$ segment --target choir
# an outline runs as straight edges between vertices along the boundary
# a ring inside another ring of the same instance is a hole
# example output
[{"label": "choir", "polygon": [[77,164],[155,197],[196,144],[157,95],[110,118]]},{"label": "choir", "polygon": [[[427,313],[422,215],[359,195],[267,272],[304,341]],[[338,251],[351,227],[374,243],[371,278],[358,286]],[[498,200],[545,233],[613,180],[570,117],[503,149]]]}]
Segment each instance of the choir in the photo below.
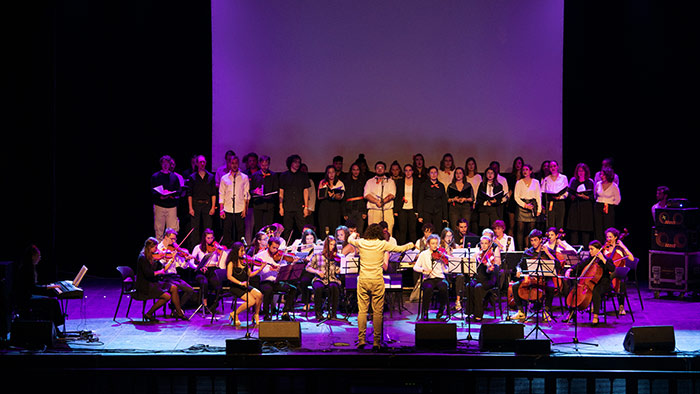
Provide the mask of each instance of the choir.
[{"label": "choir", "polygon": [[[329,317],[335,317],[344,288],[340,267],[347,268],[347,257],[360,254],[361,244],[349,240],[362,237],[366,227],[379,223],[384,232],[383,240],[396,245],[415,240],[416,257],[412,262],[415,294],[422,296],[421,315],[426,319],[433,292],[438,293],[438,318],[449,314],[448,289],[454,288],[455,309],[481,320],[484,302],[493,296],[493,289],[511,286],[518,319],[525,318],[530,284],[542,291],[545,321],[549,319],[554,293],[569,293],[569,282],[550,278],[546,284],[528,283],[527,260],[546,256],[555,260],[557,274],[565,275],[560,255],[574,249],[560,237],[569,230],[573,244],[588,246],[592,239],[600,240],[626,258],[632,255],[617,238],[615,208],[620,202],[619,178],[612,169],[612,160],[606,159],[595,179],[591,179],[589,166],[580,162],[571,178],[561,173],[558,161],[550,160],[543,162],[538,173],[519,156],[514,160],[511,172],[501,175],[499,162],[493,162],[480,174],[475,159],[469,157],[461,168],[449,152],[444,155],[438,166],[427,166],[422,154],[413,155],[413,162],[402,167],[396,160],[389,166],[378,160],[371,173],[363,154],[344,173],[342,156],[335,156],[316,184],[298,154],[286,158],[287,171],[276,173],[270,170],[270,157],[249,152],[241,161],[233,151],[227,151],[224,165],[209,173],[205,156],[193,157],[193,168],[186,178],[176,174],[171,157],[161,157],[161,170],[151,176],[155,235],[145,247],[138,265],[151,283],[148,293],[172,304],[173,317],[183,318],[182,306],[191,298],[193,287],[201,288],[203,309],[214,314],[224,281],[232,284],[230,292],[247,302],[230,315],[232,323],[238,325],[241,311],[251,307],[257,324],[261,308],[265,320],[273,319],[273,295],[280,294],[284,300],[283,319],[289,319],[299,293],[307,311],[313,297],[315,317],[322,320],[325,304]],[[456,272],[448,265],[454,251],[473,248],[478,267],[474,272]],[[192,255],[176,243],[179,227],[177,208],[181,197],[186,202]],[[525,250],[523,259],[509,269],[501,257],[517,250]],[[611,258],[600,254],[597,261],[609,272]],[[290,273],[282,268],[302,263],[305,269]],[[591,243],[591,249],[597,253],[601,246]],[[582,265],[566,272],[580,273]],[[152,310],[145,317],[153,319]]]}]

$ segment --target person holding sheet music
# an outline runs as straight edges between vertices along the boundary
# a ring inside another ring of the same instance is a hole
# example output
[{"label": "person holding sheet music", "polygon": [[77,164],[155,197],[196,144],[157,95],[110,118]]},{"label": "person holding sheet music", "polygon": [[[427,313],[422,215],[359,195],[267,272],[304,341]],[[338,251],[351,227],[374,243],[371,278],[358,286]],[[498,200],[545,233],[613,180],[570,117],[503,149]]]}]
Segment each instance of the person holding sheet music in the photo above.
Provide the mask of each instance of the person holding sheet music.
[{"label": "person holding sheet music", "polygon": [[317,195],[319,202],[318,216],[319,230],[327,236],[332,235],[337,227],[341,224],[342,206],[342,201],[344,196],[345,188],[344,183],[338,179],[336,169],[333,165],[326,166],[325,177],[320,182],[317,191]]},{"label": "person holding sheet music", "polygon": [[358,348],[363,348],[366,344],[366,329],[368,308],[371,299],[373,314],[373,327],[374,331],[373,348],[377,350],[381,347],[383,322],[383,316],[385,285],[382,271],[388,268],[388,263],[385,259],[385,252],[403,252],[414,247],[413,243],[398,246],[394,243],[385,241],[381,226],[375,223],[369,226],[360,240],[357,233],[352,233],[348,242],[357,248],[359,252],[360,262],[357,289],[358,311]]},{"label": "person holding sheet music", "polygon": [[254,223],[253,232],[256,233],[262,228],[273,223],[276,205],[278,200],[279,188],[279,175],[270,170],[270,157],[266,155],[262,155],[259,159],[259,170],[253,173],[250,178],[250,187],[251,203],[253,210],[253,221]]},{"label": "person holding sheet music", "polygon": [[166,155],[160,158],[161,170],[152,175],[150,181],[153,205],[155,238],[159,241],[163,239],[166,228],[179,229],[179,221],[177,215],[177,208],[182,188],[180,180],[171,170],[171,157]]},{"label": "person holding sheet music", "polygon": [[524,164],[521,170],[523,176],[515,183],[514,199],[518,207],[517,231],[516,234],[518,251],[526,248],[526,235],[535,228],[535,224],[542,211],[542,206],[540,184],[537,179],[532,178],[533,167],[529,164]]},{"label": "person holding sheet music", "polygon": [[364,190],[366,179],[361,176],[359,164],[353,163],[350,168],[350,171],[344,180],[345,190],[342,206],[342,215],[344,220],[353,222],[359,232],[363,232],[365,227],[365,222],[367,218],[367,209],[364,197]]},{"label": "person holding sheet music", "polygon": [[321,253],[314,253],[305,270],[314,275],[312,283],[314,294],[314,304],[315,316],[317,320],[323,319],[324,290],[328,294],[327,299],[329,306],[329,319],[335,319],[337,313],[341,282],[337,276],[340,272],[340,258],[338,255],[336,241],[333,236],[329,236],[324,240],[323,249]]},{"label": "person holding sheet music", "polygon": [[421,223],[431,223],[434,227],[435,231],[441,230],[447,222],[447,196],[445,187],[438,179],[438,171],[437,167],[431,166],[428,171],[428,180],[420,185],[417,205],[418,221]]},{"label": "person holding sheet music", "polygon": [[279,248],[281,241],[279,237],[271,237],[268,241],[268,248],[255,255],[254,258],[266,263],[259,274],[260,278],[260,289],[263,295],[263,302],[262,306],[263,314],[263,319],[267,321],[271,320],[272,305],[273,297],[275,292],[280,292],[284,293],[284,305],[282,319],[287,320],[291,319],[289,314],[292,310],[297,294],[297,288],[289,283],[284,281],[278,281],[277,278],[281,264],[283,253]]},{"label": "person holding sheet music", "polygon": [[484,173],[483,181],[479,186],[476,198],[476,204],[479,211],[479,227],[486,228],[490,227],[495,220],[501,220],[499,207],[501,206],[504,195],[504,187],[496,180],[496,173],[494,169],[489,166]]},{"label": "person holding sheet music", "polygon": [[[527,316],[525,312],[525,303],[528,300],[523,300],[518,293],[521,285],[532,283],[536,278],[530,275],[527,260],[548,260],[552,259],[546,254],[542,232],[536,229],[531,231],[528,237],[531,247],[524,251],[521,261],[516,268],[516,272],[515,276],[519,281],[512,286],[512,291],[515,304],[519,312],[511,318],[515,320],[525,320]],[[537,279],[541,281],[539,288],[543,291],[545,310],[543,314],[543,321],[547,322],[551,320],[550,316],[555,290],[552,279]]]},{"label": "person holding sheet music", "polygon": [[[465,313],[469,315],[473,315],[476,321],[481,321],[484,313],[484,303],[489,290],[493,289],[498,286],[498,279],[500,274],[501,262],[501,257],[500,250],[490,237],[486,236],[482,236],[479,242],[476,260],[478,263],[476,270],[475,276],[466,286],[467,300],[465,307]],[[492,293],[492,297],[497,296]]]},{"label": "person holding sheet music", "polygon": [[422,275],[422,279],[419,283],[421,284],[422,296],[421,314],[422,320],[428,320],[429,307],[432,300],[433,292],[437,291],[439,304],[436,318],[440,319],[444,313],[449,314],[448,307],[448,285],[445,274],[449,267],[449,262],[447,254],[444,249],[440,250],[440,238],[435,234],[428,236],[428,248],[420,253],[413,268],[417,272]]},{"label": "person holding sheet music", "polygon": [[615,211],[621,200],[620,190],[617,184],[613,182],[614,174],[611,167],[606,167],[601,170],[601,181],[597,182],[594,189],[595,204],[594,207],[594,217],[595,233],[596,239],[601,240],[605,237],[603,230],[615,226]]},{"label": "person holding sheet music", "polygon": [[461,167],[457,167],[454,171],[454,176],[451,183],[447,187],[448,216],[449,220],[449,225],[456,229],[457,225],[457,221],[461,218],[470,218],[474,201],[474,190],[469,182],[466,181],[465,176],[465,170]]},{"label": "person holding sheet music", "polygon": [[594,184],[590,177],[590,171],[588,166],[584,163],[579,163],[576,167],[574,174],[569,184],[569,198],[570,202],[567,217],[567,230],[570,234],[570,238],[573,244],[578,245],[586,245],[590,243],[594,228],[593,214],[594,194]]},{"label": "person holding sheet music", "polygon": [[[576,264],[567,270],[565,274],[567,278],[576,278],[580,277],[585,268],[591,264],[598,264],[599,268],[602,272],[601,278],[595,284],[592,293],[591,305],[592,317],[591,323],[595,325],[599,323],[599,312],[601,305],[601,295],[611,289],[611,274],[615,271],[615,266],[612,260],[605,256],[602,250],[602,243],[596,240],[589,243],[588,247],[589,255],[587,259]],[[571,321],[576,310],[574,308],[563,322]],[[571,291],[577,291],[576,286],[572,286]]]},{"label": "person holding sheet music", "polygon": [[261,306],[263,302],[263,294],[258,290],[250,285],[250,278],[255,276],[268,266],[266,262],[260,262],[255,271],[251,267],[250,262],[245,253],[245,248],[243,242],[235,242],[232,247],[226,258],[226,277],[231,284],[230,288],[231,294],[244,301],[236,310],[230,313],[230,320],[233,325],[240,326],[239,315],[250,307],[254,309],[253,321],[259,325],[259,314]]},{"label": "person holding sheet music", "polygon": [[567,177],[559,172],[559,165],[557,161],[551,160],[548,167],[550,174],[544,178],[541,184],[541,188],[544,195],[545,210],[547,215],[546,226],[549,227],[563,228],[566,211],[566,199],[568,195],[569,182]]}]

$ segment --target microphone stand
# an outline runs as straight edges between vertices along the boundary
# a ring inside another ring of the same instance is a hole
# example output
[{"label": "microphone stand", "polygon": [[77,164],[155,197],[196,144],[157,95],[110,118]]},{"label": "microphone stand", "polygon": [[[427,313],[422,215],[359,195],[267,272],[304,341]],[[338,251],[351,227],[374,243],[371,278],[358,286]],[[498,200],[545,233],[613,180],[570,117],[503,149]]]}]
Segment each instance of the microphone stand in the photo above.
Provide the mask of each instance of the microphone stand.
[{"label": "microphone stand", "polygon": [[[471,261],[471,243],[467,243],[467,263],[469,268],[468,271],[468,276],[469,282],[466,282],[466,276],[465,279],[465,286],[470,286],[471,288],[472,282],[471,284],[472,276],[473,272],[472,272],[470,263]],[[468,325],[467,336],[464,340],[469,342],[475,339],[471,336],[471,314],[467,312],[466,317],[467,323]],[[474,307],[473,295],[473,291],[468,297],[469,307],[469,312],[473,311]],[[464,272],[464,266],[462,263],[462,269]],[[462,318],[464,318],[464,312],[462,312]]]}]

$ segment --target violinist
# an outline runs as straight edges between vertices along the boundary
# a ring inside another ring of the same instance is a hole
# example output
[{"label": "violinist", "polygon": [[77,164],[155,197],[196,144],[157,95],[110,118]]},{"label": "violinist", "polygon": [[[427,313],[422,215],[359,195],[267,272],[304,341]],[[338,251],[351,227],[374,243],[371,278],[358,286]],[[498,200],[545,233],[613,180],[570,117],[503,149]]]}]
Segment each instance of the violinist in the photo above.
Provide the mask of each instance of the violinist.
[{"label": "violinist", "polygon": [[164,272],[163,268],[158,270],[156,258],[159,257],[158,252],[158,243],[157,239],[151,237],[146,240],[143,248],[138,257],[135,287],[138,294],[144,298],[153,299],[158,299],[144,315],[144,320],[155,323],[156,319],[154,313],[169,301],[172,301],[179,313],[176,318],[184,320],[186,319],[180,307],[180,301],[177,286],[160,279],[161,276]]},{"label": "violinist", "polygon": [[422,320],[428,320],[428,311],[434,290],[438,292],[438,311],[436,317],[439,320],[443,315],[443,311],[449,315],[447,308],[448,306],[448,284],[446,280],[445,274],[448,270],[449,264],[449,260],[446,251],[440,247],[440,237],[435,234],[431,234],[427,239],[428,248],[420,253],[413,268],[417,272],[422,274],[422,279],[421,290],[423,291],[422,302]]},{"label": "violinist", "polygon": [[[291,248],[298,253],[307,253],[307,262],[309,257],[314,251],[314,247],[320,242],[312,228],[306,226],[302,232],[302,238],[293,242]],[[307,306],[309,303],[311,295],[309,288],[311,285],[314,277],[311,273],[304,271],[298,281],[298,288],[301,295],[304,311],[308,310]]]},{"label": "violinist", "polygon": [[177,287],[179,295],[180,306],[171,301],[171,308],[173,317],[179,317],[183,314],[181,306],[186,305],[188,300],[192,297],[194,291],[192,287],[184,280],[180,276],[177,272],[177,268],[192,268],[191,263],[192,257],[186,249],[182,248],[176,243],[178,234],[175,229],[167,228],[163,239],[158,245],[157,249],[160,259],[158,259],[163,272],[161,276],[165,282]]},{"label": "violinist", "polygon": [[[615,266],[612,261],[606,257],[602,250],[602,244],[598,241],[593,241],[588,244],[589,254],[589,258],[576,264],[566,271],[565,277],[580,277],[589,264],[597,264],[601,272],[601,276],[595,284],[592,291],[592,319],[591,323],[595,325],[599,323],[599,312],[601,304],[601,295],[611,289],[611,273],[615,271]],[[576,310],[572,309],[567,318],[563,321],[567,322],[571,320]],[[576,287],[571,289],[573,292],[577,291]],[[567,299],[572,296],[570,294]]]},{"label": "violinist", "polygon": [[355,247],[347,242],[348,239],[351,233],[349,227],[342,225],[337,227],[335,231],[335,237],[337,245],[338,253],[344,255],[344,256],[353,255],[356,253]]},{"label": "violinist", "polygon": [[501,258],[499,249],[489,236],[481,236],[479,244],[476,259],[479,264],[476,269],[476,276],[467,285],[467,295],[468,301],[464,311],[468,314],[473,315],[476,321],[482,321],[484,310],[484,303],[488,292],[498,286],[498,280],[500,273]]},{"label": "violinist", "polygon": [[239,298],[244,301],[236,310],[230,313],[230,322],[236,326],[241,326],[238,316],[248,308],[254,308],[254,313],[253,320],[257,326],[259,323],[259,313],[263,298],[262,293],[250,285],[250,278],[259,274],[267,265],[263,262],[254,270],[250,263],[255,260],[246,257],[244,245],[240,242],[235,242],[232,247],[226,258],[226,272],[227,278],[231,283],[231,294]]},{"label": "violinist", "polygon": [[254,256],[255,259],[266,263],[260,272],[260,289],[263,295],[263,319],[267,321],[271,320],[271,309],[273,297],[276,291],[284,293],[284,306],[282,320],[291,320],[289,313],[292,309],[295,300],[297,296],[297,288],[289,283],[282,281],[277,281],[277,276],[282,260],[288,258],[279,248],[281,241],[279,237],[271,237],[268,241],[268,248],[260,252]]},{"label": "violinist", "polygon": [[[196,271],[194,274],[194,282],[200,287],[202,296],[202,303],[205,308],[209,309],[209,305],[212,300],[218,298],[222,285],[221,281],[216,271],[225,269],[225,262],[229,251],[216,242],[213,230],[206,228],[203,233],[201,243],[195,246],[192,253],[193,259],[197,263],[193,264]],[[214,290],[214,295],[211,294],[211,290]],[[201,265],[200,269],[195,268]]]},{"label": "violinist", "polygon": [[[603,250],[605,257],[612,260],[614,265],[617,267],[624,267],[626,261],[634,261],[634,256],[621,240],[627,235],[626,232],[621,234],[616,228],[610,227],[605,230],[605,244]],[[615,291],[620,292],[621,288],[626,284],[618,279],[614,278],[611,283],[612,287]],[[626,313],[624,307],[624,295],[618,295],[619,315],[625,315]]]},{"label": "violinist", "polygon": [[493,241],[497,246],[501,253],[508,252],[515,252],[515,243],[513,237],[505,233],[506,227],[504,220],[496,220],[493,224],[493,230],[494,234]]},{"label": "violinist", "polygon": [[329,304],[329,319],[335,319],[338,306],[341,282],[337,276],[340,271],[340,258],[338,255],[336,241],[333,236],[328,236],[324,242],[322,253],[316,253],[312,256],[311,260],[306,266],[305,270],[314,275],[312,285],[314,293],[314,302],[315,316],[317,320],[321,320],[323,317],[322,307],[324,302],[324,291],[327,291]]},{"label": "violinist", "polygon": [[[540,296],[544,296],[545,311],[543,314],[543,319],[546,323],[551,320],[550,313],[555,292],[554,283],[550,280],[523,275],[528,270],[527,259],[548,259],[543,241],[543,235],[541,231],[535,229],[530,232],[528,237],[531,245],[523,254],[522,258],[516,269],[515,278],[519,281],[513,285],[512,291],[515,304],[518,309],[518,313],[512,318],[516,320],[523,320],[527,317],[524,311],[524,303],[528,301],[536,301],[540,300]],[[527,293],[528,297],[524,298],[520,295]],[[525,291],[527,288],[535,291]],[[537,296],[529,296],[531,293]]]}]

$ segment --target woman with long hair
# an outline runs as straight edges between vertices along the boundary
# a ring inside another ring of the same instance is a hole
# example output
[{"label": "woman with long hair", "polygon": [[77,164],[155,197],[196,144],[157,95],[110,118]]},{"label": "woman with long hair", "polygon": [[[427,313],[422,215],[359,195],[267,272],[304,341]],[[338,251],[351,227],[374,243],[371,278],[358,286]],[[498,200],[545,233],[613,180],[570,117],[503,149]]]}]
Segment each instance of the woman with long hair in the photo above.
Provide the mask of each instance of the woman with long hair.
[{"label": "woman with long hair", "polygon": [[514,191],[517,181],[522,178],[522,168],[525,163],[522,157],[519,156],[514,159],[511,171],[506,177],[508,185],[508,194],[509,196],[506,208],[506,215],[508,222],[507,232],[509,236],[514,236],[516,226],[516,222],[518,210],[518,206],[514,198]]},{"label": "woman with long hair", "polygon": [[469,182],[466,181],[465,176],[466,175],[465,171],[461,166],[454,169],[454,176],[452,181],[447,188],[449,225],[456,227],[459,219],[464,218],[468,220],[471,218],[472,208],[474,200],[474,190]]},{"label": "woman with long hair", "polygon": [[327,291],[327,299],[329,303],[329,318],[332,319],[336,318],[341,282],[337,276],[340,272],[340,259],[338,255],[336,241],[333,236],[328,236],[324,242],[322,253],[315,253],[306,267],[307,272],[314,274],[312,285],[314,293],[314,302],[315,316],[317,320],[323,319],[323,305],[326,300],[323,293]]},{"label": "woman with long hair", "polygon": [[175,308],[176,318],[186,320],[182,311],[178,291],[178,287],[165,281],[160,280],[159,276],[165,275],[165,269],[155,270],[156,263],[161,257],[156,254],[159,242],[156,238],[150,237],[145,241],[144,246],[138,257],[137,262],[136,282],[135,285],[136,291],[141,297],[151,299],[158,299],[144,315],[144,320],[153,322],[157,320],[153,314],[170,300]]},{"label": "woman with long hair", "polygon": [[471,217],[467,217],[469,224],[468,230],[474,233],[479,233],[479,224],[478,226],[479,216],[478,208],[476,205],[476,195],[482,180],[482,176],[478,172],[477,164],[474,157],[468,157],[465,162],[465,179],[472,187],[474,195],[474,200],[472,203],[472,210]]},{"label": "woman with long hair", "polygon": [[263,261],[258,268],[254,271],[250,268],[249,261],[253,261],[245,254],[245,246],[240,242],[235,242],[232,247],[228,255],[226,262],[226,270],[227,278],[231,283],[231,294],[244,301],[236,310],[230,313],[230,322],[236,326],[240,326],[239,315],[250,307],[254,309],[253,321],[257,324],[259,323],[259,314],[263,297],[260,291],[249,284],[250,278],[259,274],[266,264]]},{"label": "woman with long hair", "polygon": [[516,236],[516,245],[519,250],[523,250],[527,247],[526,236],[535,228],[535,224],[542,211],[541,193],[539,180],[532,178],[533,167],[529,164],[524,164],[521,170],[522,178],[516,182],[514,194],[514,199],[518,207],[517,229]]},{"label": "woman with long hair", "polygon": [[489,228],[495,220],[501,220],[499,207],[501,206],[503,197],[503,186],[496,180],[496,173],[494,169],[490,167],[485,170],[484,179],[480,185],[478,190],[476,199],[479,212],[479,226],[482,228]]},{"label": "woman with long hair", "polygon": [[590,171],[588,166],[584,163],[580,163],[575,168],[574,175],[571,179],[569,185],[569,206],[567,218],[567,230],[570,235],[571,242],[576,245],[586,245],[590,243],[591,237],[594,229],[593,216],[594,194],[594,184],[590,177]]},{"label": "woman with long hair", "polygon": [[341,223],[342,211],[342,202],[345,190],[345,186],[342,181],[338,179],[336,170],[333,165],[326,166],[325,177],[320,182],[317,190],[319,203],[318,215],[319,229],[327,234],[331,234]]},{"label": "woman with long hair", "polygon": [[594,192],[595,203],[594,208],[594,222],[596,239],[604,239],[603,229],[615,226],[615,211],[621,200],[619,187],[614,182],[614,172],[610,167],[602,169],[601,180],[595,185]]}]

